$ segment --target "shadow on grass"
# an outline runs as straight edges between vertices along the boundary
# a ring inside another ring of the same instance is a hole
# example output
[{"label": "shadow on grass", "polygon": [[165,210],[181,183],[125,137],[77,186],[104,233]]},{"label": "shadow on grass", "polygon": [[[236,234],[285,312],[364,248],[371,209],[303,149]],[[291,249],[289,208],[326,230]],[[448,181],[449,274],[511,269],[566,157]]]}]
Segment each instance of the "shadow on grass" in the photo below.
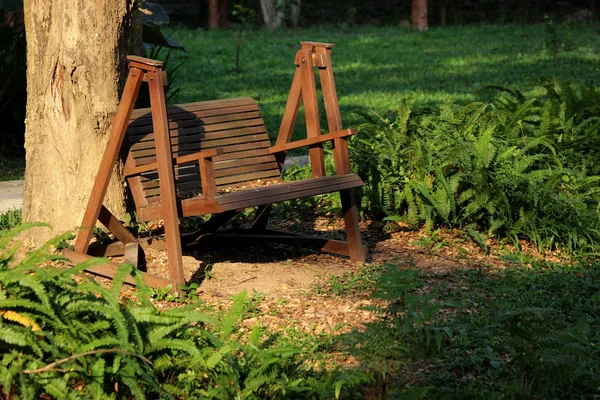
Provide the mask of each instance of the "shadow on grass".
[{"label": "shadow on grass", "polygon": [[348,351],[360,360],[360,368],[372,373],[388,386],[388,396],[426,393],[427,398],[477,399],[484,398],[596,398],[600,393],[600,316],[600,267],[596,265],[563,266],[546,263],[529,262],[498,271],[459,270],[447,275],[429,275],[389,266],[387,273],[380,275],[375,296],[389,300],[389,305],[376,310],[383,316],[381,322],[367,325],[365,330],[340,337],[337,346]]}]

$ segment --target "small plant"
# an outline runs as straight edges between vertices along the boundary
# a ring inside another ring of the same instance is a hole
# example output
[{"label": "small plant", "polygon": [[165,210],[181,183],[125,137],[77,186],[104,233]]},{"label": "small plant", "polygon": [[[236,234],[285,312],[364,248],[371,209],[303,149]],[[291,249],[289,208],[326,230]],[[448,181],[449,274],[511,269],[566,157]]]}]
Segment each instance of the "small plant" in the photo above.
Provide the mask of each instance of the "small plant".
[{"label": "small plant", "polygon": [[556,61],[558,59],[561,48],[561,42],[556,24],[552,17],[545,15],[544,18],[544,25],[546,33],[545,43],[546,47],[552,55],[553,61]]},{"label": "small plant", "polygon": [[600,215],[597,206],[600,201],[600,169],[594,161],[598,156],[598,136],[600,112],[598,105],[599,94],[594,88],[576,87],[549,78],[540,83],[548,95],[527,100],[518,90],[500,89],[505,93],[492,103],[473,103],[457,111],[445,106],[439,114],[414,114],[403,101],[395,118],[364,116],[368,121],[361,126],[362,134],[351,139],[352,153],[360,175],[365,183],[361,205],[366,213],[415,228],[424,223],[428,233],[441,226],[466,230],[467,236],[486,251],[488,238],[493,237],[507,241],[518,247],[522,238],[534,243],[540,251],[560,249],[569,254],[595,254],[600,243]]},{"label": "small plant", "polygon": [[256,13],[254,9],[246,7],[241,4],[235,4],[233,9],[232,14],[238,23],[236,43],[236,49],[235,70],[236,74],[240,72],[240,57],[242,46],[242,34],[245,28],[251,24],[256,20]]},{"label": "small plant", "polygon": [[22,209],[16,209],[14,210],[10,210],[0,214],[0,231],[7,230],[14,228],[19,225],[22,221]]}]

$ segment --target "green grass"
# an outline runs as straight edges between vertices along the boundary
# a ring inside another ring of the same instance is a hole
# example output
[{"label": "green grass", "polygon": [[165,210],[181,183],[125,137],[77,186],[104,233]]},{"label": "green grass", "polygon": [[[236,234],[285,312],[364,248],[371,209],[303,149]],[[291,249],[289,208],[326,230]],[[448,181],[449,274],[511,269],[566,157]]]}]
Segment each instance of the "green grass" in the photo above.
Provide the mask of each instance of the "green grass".
[{"label": "green grass", "polygon": [[333,62],[342,115],[348,126],[362,122],[359,117],[351,116],[350,112],[357,109],[368,109],[383,113],[397,108],[401,99],[405,98],[417,109],[428,107],[435,109],[447,102],[462,106],[472,101],[490,99],[493,95],[480,90],[489,85],[517,87],[527,96],[536,95],[533,83],[542,76],[555,76],[569,82],[600,86],[600,77],[597,73],[600,26],[583,24],[562,29],[560,37],[571,51],[561,51],[555,62],[547,44],[549,39],[543,24],[527,26],[493,25],[435,28],[419,33],[395,27],[321,27],[288,31],[269,32],[262,30],[245,31],[240,73],[234,73],[235,47],[235,31],[202,31],[179,29],[172,32],[172,37],[186,46],[188,59],[176,77],[182,89],[174,102],[187,102],[249,95],[258,100],[271,136],[276,135],[294,71],[293,60],[300,40],[334,42]]},{"label": "green grass", "polygon": [[526,267],[521,261],[505,270],[490,272],[482,270],[458,270],[446,275],[426,274],[389,267],[388,273],[379,276],[375,296],[391,300],[389,306],[378,309],[383,318],[381,323],[369,324],[367,330],[343,336],[332,346],[331,351],[351,351],[360,362],[360,368],[388,381],[387,398],[400,398],[404,395],[427,392],[426,398],[448,399],[551,398],[596,398],[600,393],[600,320],[599,316],[600,292],[600,270],[597,265],[583,265],[569,266],[535,262]]},{"label": "green grass", "polygon": [[24,178],[25,160],[22,158],[17,158],[0,156],[0,181],[20,180]]}]

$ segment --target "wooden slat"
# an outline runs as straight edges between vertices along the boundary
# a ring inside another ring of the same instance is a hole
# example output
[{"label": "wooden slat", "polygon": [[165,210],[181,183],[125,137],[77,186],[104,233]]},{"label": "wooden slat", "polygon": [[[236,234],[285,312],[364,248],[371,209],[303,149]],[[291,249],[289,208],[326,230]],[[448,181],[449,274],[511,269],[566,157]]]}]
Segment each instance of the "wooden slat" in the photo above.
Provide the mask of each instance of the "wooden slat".
[{"label": "wooden slat", "polygon": [[[179,113],[184,112],[182,113],[215,109],[239,106],[254,104],[257,102],[253,99],[248,97],[240,97],[242,98],[237,98],[205,101],[193,103],[189,103],[184,105],[174,105],[167,108],[168,115],[176,115]],[[136,109],[132,114],[132,119],[136,119],[143,116],[147,118],[150,112],[150,108],[142,108],[140,109]]]},{"label": "wooden slat", "polygon": [[153,125],[156,133],[156,153],[160,180],[161,200],[162,208],[161,213],[164,223],[169,267],[171,280],[182,285],[185,281],[183,270],[181,243],[177,210],[177,203],[173,167],[173,158],[168,130],[168,122],[166,110],[167,106],[163,86],[163,78],[162,73],[156,73],[149,82],[149,86]]},{"label": "wooden slat", "polygon": [[236,167],[238,166],[249,165],[257,163],[267,163],[277,161],[273,155],[252,155],[244,158],[235,159],[224,161],[215,162],[215,172],[223,169]]},{"label": "wooden slat", "polygon": [[[277,138],[275,142],[279,145],[287,143],[291,140],[299,109],[302,96],[302,70],[297,63],[292,83],[289,93]],[[296,56],[297,59],[301,58],[301,52],[299,51]]]},{"label": "wooden slat", "polygon": [[[176,109],[169,112],[169,120],[184,121],[190,119],[204,118],[232,114],[259,111],[258,104],[254,103],[250,104],[220,108],[214,108],[197,111],[189,110],[185,107]],[[147,113],[136,117],[133,116],[129,126],[128,132],[132,133],[143,129],[151,129],[151,117],[149,113]]]},{"label": "wooden slat", "polygon": [[272,162],[249,165],[226,169],[220,169],[214,173],[215,178],[219,178],[247,173],[249,172],[269,170],[269,171],[273,170],[279,175],[280,173],[277,162],[273,160]]},{"label": "wooden slat", "polygon": [[338,175],[307,179],[298,181],[286,182],[273,186],[268,186],[250,189],[248,190],[223,194],[217,197],[219,204],[223,205],[232,202],[236,202],[254,198],[268,192],[269,195],[294,191],[298,191],[311,190],[311,188],[325,188],[331,185],[344,184],[348,183],[354,187],[359,187],[363,185],[362,180],[356,174],[347,174],[345,175]]},{"label": "wooden slat", "polygon": [[[198,162],[202,158],[209,158],[214,156],[218,154],[222,154],[222,150],[219,148],[214,148],[200,151],[185,155],[180,155],[173,157],[173,164],[184,164],[194,162]],[[142,165],[134,166],[130,166],[126,164],[124,170],[124,175],[127,176],[138,174],[155,170],[159,167],[157,163],[149,163]]]},{"label": "wooden slat", "polygon": [[[312,48],[303,46],[302,51],[303,56],[302,60],[303,62],[300,67],[303,71],[302,79],[303,77],[302,93],[304,105],[304,110],[307,134],[308,138],[315,137],[320,135],[320,124],[319,109],[316,88],[316,82],[313,65],[312,56]],[[312,177],[321,177],[326,175],[324,160],[324,152],[321,146],[309,148],[309,153]]]},{"label": "wooden slat", "polygon": [[[217,195],[214,199],[219,205],[222,211],[239,209],[289,200],[321,194],[333,192],[354,187],[360,187],[363,183],[357,175],[353,174],[338,176],[332,176],[309,179],[303,181],[299,181],[243,190],[241,191]],[[203,198],[193,197],[195,198],[185,199],[181,202],[184,215],[194,215],[194,212],[205,212],[204,205],[202,201]]]},{"label": "wooden slat", "polygon": [[[268,140],[268,136],[264,127],[253,127],[210,134],[187,135],[171,138],[172,150],[178,152],[197,152],[208,147],[212,140],[236,137],[239,137],[239,143],[244,143],[243,136],[251,136],[262,135],[264,140]],[[138,158],[152,156],[154,151],[154,141],[148,142],[139,142],[133,145],[130,153],[132,158],[135,159],[135,164],[139,164]]]},{"label": "wooden slat", "polygon": [[141,179],[139,176],[127,178],[127,182],[129,187],[130,192],[133,198],[136,209],[147,206],[148,204],[147,200],[146,200],[142,185],[141,184]]},{"label": "wooden slat", "polygon": [[253,181],[259,179],[264,179],[278,177],[281,175],[278,169],[272,170],[260,171],[244,174],[232,176],[227,176],[219,178],[216,178],[216,183],[218,187],[227,186],[233,183],[240,183]]},{"label": "wooden slat", "polygon": [[247,155],[248,157],[253,156],[260,156],[269,154],[268,148],[270,147],[270,141],[262,141],[264,142],[235,146],[230,146],[223,148],[224,154],[219,156],[214,157],[213,161],[217,162],[226,161],[243,158]]},{"label": "wooden slat", "polygon": [[[109,278],[113,278],[119,270],[119,266],[112,263],[105,263],[93,266],[85,269],[85,271],[97,275]],[[137,274],[141,274],[144,280],[149,286],[154,288],[165,287],[175,282],[173,282],[167,279],[139,271],[136,271]],[[83,254],[77,253],[67,249],[64,249],[63,254],[72,264],[76,265],[85,262],[93,257]],[[135,279],[131,276],[125,277],[125,283],[132,285],[136,284]]]},{"label": "wooden slat", "polygon": [[[198,118],[192,114],[184,119],[170,119],[169,128],[171,132],[178,129],[183,132],[188,128],[209,126],[222,124],[227,122],[238,121],[251,121],[261,117],[260,111],[254,111],[241,113],[221,115],[219,116]],[[151,125],[141,125],[143,126],[129,127],[127,131],[127,134],[131,141],[152,131]]]},{"label": "wooden slat", "polygon": [[[175,126],[169,128],[169,133],[171,137],[175,137],[194,134],[198,134],[212,132],[225,131],[235,129],[264,126],[264,120],[261,118],[251,118],[248,119],[229,121],[208,125],[197,124],[187,127],[182,128]],[[152,140],[155,138],[151,130],[146,132],[142,132],[137,135],[128,135],[128,139],[132,146],[136,143],[147,140]]]},{"label": "wooden slat", "polygon": [[117,239],[124,243],[137,243],[137,239],[106,207],[102,204],[99,214],[98,219],[110,232],[114,234]]}]

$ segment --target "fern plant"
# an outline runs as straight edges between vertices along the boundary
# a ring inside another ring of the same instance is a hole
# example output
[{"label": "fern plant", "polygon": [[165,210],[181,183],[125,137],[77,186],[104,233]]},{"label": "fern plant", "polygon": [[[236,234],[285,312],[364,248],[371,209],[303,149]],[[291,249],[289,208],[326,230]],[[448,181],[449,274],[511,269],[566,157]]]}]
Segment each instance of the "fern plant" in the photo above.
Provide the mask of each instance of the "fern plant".
[{"label": "fern plant", "polygon": [[413,115],[404,101],[395,120],[365,116],[367,122],[361,126],[363,133],[351,142],[353,153],[366,186],[364,192],[367,198],[362,204],[374,216],[386,215],[388,219],[405,222],[414,227],[424,223],[430,233],[437,226],[466,229],[471,237],[485,249],[486,237],[494,236],[509,240],[518,245],[520,239],[528,239],[541,249],[562,248],[570,252],[593,254],[600,243],[598,206],[600,202],[598,169],[600,114],[598,103],[599,94],[594,89],[576,88],[554,80],[542,81],[547,91],[546,98],[526,99],[520,91],[499,88],[504,94],[492,103],[473,103],[455,112],[448,105],[438,114]]},{"label": "fern plant", "polygon": [[195,398],[220,399],[243,398],[253,399],[283,398],[339,398],[351,388],[369,381],[370,377],[359,371],[317,372],[306,363],[311,351],[299,348],[269,347],[260,328],[256,325],[247,339],[238,335],[238,324],[246,310],[247,294],[242,292],[227,313],[214,317],[198,310],[200,304],[189,301],[184,307],[158,311],[151,302],[152,292],[135,273],[138,288],[137,296],[129,300],[121,299],[121,289],[126,277],[133,272],[131,266],[121,266],[110,287],[104,287],[89,279],[79,283],[75,278],[83,269],[107,260],[92,260],[73,268],[58,268],[46,265],[50,262],[60,262],[60,256],[53,255],[50,250],[66,239],[67,234],[52,240],[19,261],[14,256],[18,248],[15,237],[24,230],[40,224],[26,224],[0,233],[0,390],[6,398],[95,398]]}]

